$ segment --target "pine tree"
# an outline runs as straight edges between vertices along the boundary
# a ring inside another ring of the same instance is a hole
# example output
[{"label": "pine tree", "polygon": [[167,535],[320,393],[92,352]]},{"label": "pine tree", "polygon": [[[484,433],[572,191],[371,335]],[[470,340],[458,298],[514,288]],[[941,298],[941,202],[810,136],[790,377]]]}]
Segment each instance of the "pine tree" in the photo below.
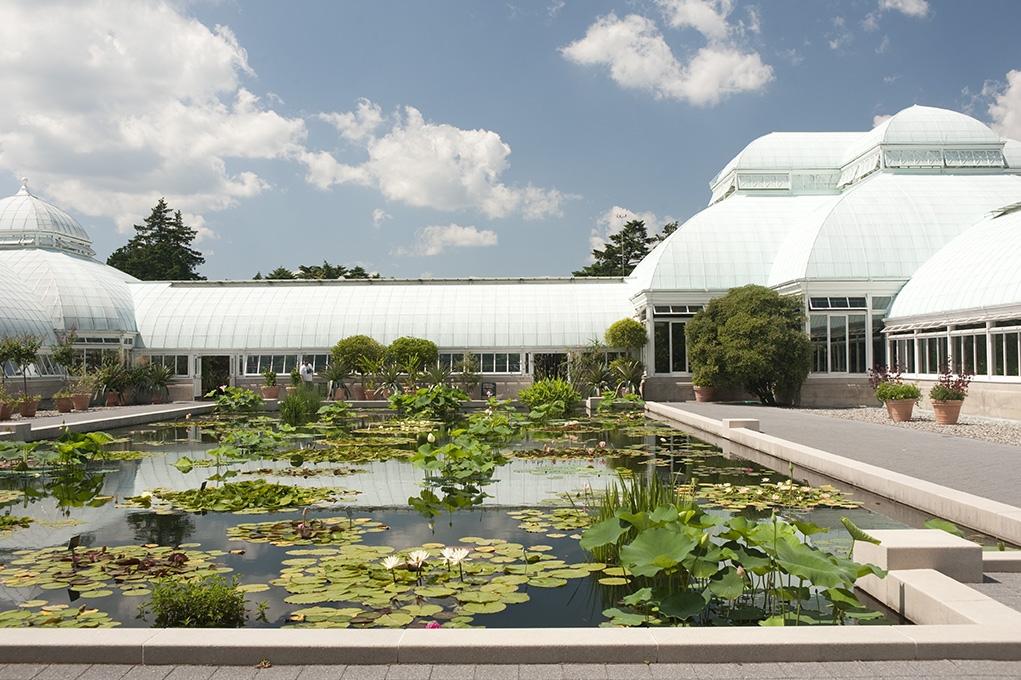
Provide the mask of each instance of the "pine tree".
[{"label": "pine tree", "polygon": [[580,277],[595,276],[619,277],[628,275],[634,268],[649,252],[649,245],[654,240],[648,236],[644,220],[632,220],[624,225],[622,230],[609,236],[609,241],[603,250],[593,249],[592,255],[596,261],[580,270],[572,272],[574,276]]},{"label": "pine tree", "polygon": [[184,224],[181,211],[174,213],[162,197],[142,225],[133,225],[136,233],[126,245],[114,251],[107,260],[107,264],[141,280],[205,280],[194,270],[206,261],[200,252],[189,247],[198,233]]}]

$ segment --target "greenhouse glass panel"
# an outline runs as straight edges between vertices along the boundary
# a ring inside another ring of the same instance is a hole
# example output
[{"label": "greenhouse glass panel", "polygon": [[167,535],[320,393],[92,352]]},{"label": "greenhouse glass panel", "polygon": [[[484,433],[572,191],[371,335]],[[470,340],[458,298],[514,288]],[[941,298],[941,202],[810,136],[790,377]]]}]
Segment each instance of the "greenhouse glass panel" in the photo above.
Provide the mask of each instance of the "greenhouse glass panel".
[{"label": "greenhouse glass panel", "polygon": [[1011,376],[1019,376],[1019,349],[1018,345],[1019,333],[1008,333],[1004,335],[1006,363],[1006,375]]},{"label": "greenhouse glass panel", "polygon": [[979,335],[975,337],[975,375],[987,375],[988,371],[986,335]]},{"label": "greenhouse glass panel", "polygon": [[1004,348],[1004,335],[1000,334],[992,335],[993,355],[993,375],[1005,375]]},{"label": "greenhouse glass panel", "polygon": [[513,373],[521,373],[521,357],[520,353],[513,353],[508,355],[508,372]]},{"label": "greenhouse glass panel", "polygon": [[847,372],[847,317],[840,315],[829,317],[830,339],[830,372]]},{"label": "greenhouse glass panel", "polygon": [[502,373],[507,372],[507,354],[503,353],[499,353],[495,355],[495,366],[494,368],[495,372]]},{"label": "greenhouse glass panel", "polygon": [[684,372],[688,371],[686,352],[686,339],[684,330],[685,324],[682,322],[675,322],[671,324],[671,364],[673,372]]},{"label": "greenhouse glass panel", "polygon": [[811,338],[813,349],[813,372],[828,372],[828,353],[827,316],[823,315],[812,315],[810,320]]},{"label": "greenhouse glass panel", "polygon": [[495,369],[494,355],[490,353],[483,353],[481,356],[481,371],[484,373],[493,373]]},{"label": "greenhouse glass panel", "polygon": [[666,374],[670,372],[670,332],[669,323],[665,322],[654,322],[654,369],[656,374]]},{"label": "greenhouse glass panel", "polygon": [[849,348],[849,363],[848,370],[853,373],[865,373],[866,369],[866,345],[867,341],[866,330],[866,315],[849,315],[848,320]]}]

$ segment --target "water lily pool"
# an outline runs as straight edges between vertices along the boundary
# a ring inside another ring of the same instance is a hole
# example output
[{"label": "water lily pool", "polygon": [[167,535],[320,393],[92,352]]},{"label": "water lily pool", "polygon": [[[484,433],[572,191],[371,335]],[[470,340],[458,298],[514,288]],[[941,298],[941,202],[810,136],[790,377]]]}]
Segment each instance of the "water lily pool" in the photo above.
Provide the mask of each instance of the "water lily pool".
[{"label": "water lily pool", "polygon": [[[811,488],[751,462],[726,458],[718,449],[665,425],[627,414],[519,427],[497,444],[487,430],[488,454],[466,444],[453,454],[451,429],[428,421],[385,421],[371,414],[348,413],[301,428],[289,428],[267,418],[222,418],[111,432],[112,442],[78,439],[29,451],[4,448],[0,475],[0,626],[151,626],[153,616],[137,616],[159,579],[225,574],[236,579],[252,603],[251,627],[373,627],[428,626],[543,627],[655,624],[658,610],[686,613],[691,601],[667,600],[650,589],[649,597],[636,599],[642,565],[581,546],[604,490],[623,473],[628,479],[658,479],[697,497],[710,525],[718,518],[770,521],[774,515],[830,529],[805,541],[845,556],[851,543],[841,517],[866,530],[903,526],[857,506],[852,495],[830,487]],[[761,607],[745,600],[754,585],[735,556],[725,570],[705,573],[706,595],[725,600],[728,624],[761,619]],[[664,551],[648,560],[669,560],[676,540],[657,548],[654,526],[644,548]],[[265,621],[254,618],[255,602],[265,602]],[[83,453],[101,447],[103,459]],[[749,572],[755,569],[753,556],[744,556]],[[423,446],[432,453],[413,458]]]}]

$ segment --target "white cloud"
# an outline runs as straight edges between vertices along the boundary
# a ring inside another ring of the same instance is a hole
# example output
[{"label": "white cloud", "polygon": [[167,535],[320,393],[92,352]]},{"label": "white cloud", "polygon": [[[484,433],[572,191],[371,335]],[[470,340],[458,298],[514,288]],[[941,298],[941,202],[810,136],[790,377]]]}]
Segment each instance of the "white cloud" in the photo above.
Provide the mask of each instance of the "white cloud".
[{"label": "white cloud", "polygon": [[889,48],[890,44],[890,39],[888,35],[884,35],[881,41],[879,46],[875,50],[877,54],[883,53]]},{"label": "white cloud", "polygon": [[916,17],[924,17],[928,14],[929,6],[927,0],[879,0],[879,6],[880,10],[889,10],[898,11],[909,16]]},{"label": "white cloud", "polygon": [[[582,65],[604,65],[609,67],[611,78],[623,87],[650,91],[658,98],[678,99],[697,105],[714,105],[727,95],[745,91],[757,91],[774,78],[772,67],[763,63],[757,53],[744,53],[734,46],[712,43],[698,50],[688,63],[683,65],[676,59],[654,21],[638,15],[629,15],[621,20],[612,12],[589,27],[585,37],[561,49],[563,56],[569,60]],[[702,25],[705,31],[715,30],[707,20]]]},{"label": "white cloud", "polygon": [[873,128],[874,128],[880,125],[893,116],[889,114],[882,114],[884,115],[876,114],[873,119]]},{"label": "white cloud", "polygon": [[268,184],[243,164],[245,159],[291,158],[300,155],[307,128],[301,119],[287,118],[265,107],[257,96],[241,85],[241,77],[253,75],[246,53],[230,30],[219,26],[212,30],[167,4],[129,0],[57,0],[45,3],[6,3],[0,30],[0,89],[14,106],[0,106],[0,168],[30,177],[34,187],[59,204],[71,206],[85,214],[112,217],[123,232],[142,219],[162,195],[176,209],[193,216],[192,224],[201,227],[203,212],[222,209],[265,190]]},{"label": "white cloud", "polygon": [[498,242],[497,234],[491,230],[479,230],[473,226],[462,226],[452,223],[447,226],[427,226],[416,231],[415,238],[415,243],[410,249],[402,247],[396,249],[392,252],[397,255],[426,256],[432,256],[440,254],[449,247],[483,247],[496,246]]},{"label": "white cloud", "polygon": [[790,49],[783,50],[777,53],[777,56],[782,59],[789,62],[792,66],[796,66],[804,61],[804,57],[794,48],[788,48]]},{"label": "white cloud", "polygon": [[988,83],[984,86],[982,94],[993,98],[987,110],[992,120],[992,129],[999,135],[1016,140],[1021,140],[1021,70],[1011,70],[1007,75],[1007,83]]},{"label": "white cloud", "polygon": [[710,40],[722,40],[727,37],[731,28],[726,18],[732,10],[734,4],[733,0],[656,0],[656,4],[661,8],[670,26],[675,28],[684,27],[692,27]]},{"label": "white cloud", "polygon": [[416,108],[405,107],[403,116],[395,114],[391,129],[383,136],[374,136],[358,121],[369,121],[373,130],[383,122],[380,116],[377,122],[378,107],[364,100],[356,114],[324,114],[320,116],[334,124],[349,140],[362,142],[370,158],[358,166],[343,164],[326,152],[306,153],[300,158],[308,167],[307,180],[323,190],[334,184],[353,183],[374,186],[387,198],[415,206],[446,210],[478,209],[491,218],[503,217],[519,211],[528,219],[562,214],[562,203],[571,197],[554,189],[516,188],[500,182],[500,177],[509,166],[508,159],[511,149],[495,132],[484,130],[463,130],[450,125],[427,122]]},{"label": "white cloud", "polygon": [[392,216],[382,209],[378,208],[373,211],[373,227],[377,229],[381,227],[384,221],[392,218]]},{"label": "white cloud", "polygon": [[358,101],[357,110],[353,112],[341,113],[319,113],[319,118],[333,125],[341,134],[344,138],[354,142],[359,142],[372,138],[375,131],[383,122],[381,107],[363,98]]}]

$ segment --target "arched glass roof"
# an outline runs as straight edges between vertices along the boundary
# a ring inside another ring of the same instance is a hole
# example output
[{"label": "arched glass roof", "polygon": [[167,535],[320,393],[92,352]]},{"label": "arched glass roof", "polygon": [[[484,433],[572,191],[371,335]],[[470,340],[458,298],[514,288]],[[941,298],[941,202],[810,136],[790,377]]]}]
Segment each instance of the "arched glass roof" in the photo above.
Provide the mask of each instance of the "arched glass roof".
[{"label": "arched glass roof", "polygon": [[899,112],[874,128],[848,147],[840,164],[842,166],[852,162],[878,145],[915,145],[937,147],[950,145],[955,146],[982,147],[1002,144],[1002,140],[986,125],[967,115],[945,109],[915,105]]},{"label": "arched glass roof", "polygon": [[559,348],[583,346],[593,339],[602,339],[608,325],[635,312],[628,300],[628,287],[622,283],[555,279],[518,281],[460,280],[455,282],[363,281],[198,282],[194,283],[139,282],[131,284],[140,335],[145,348],[217,350],[330,347],[344,337],[362,333],[386,344],[403,335],[428,339],[445,348]]},{"label": "arched glass roof", "polygon": [[88,234],[75,219],[62,210],[32,195],[27,188],[27,180],[23,180],[23,184],[16,195],[0,200],[0,247],[18,247],[33,246],[54,248],[88,256],[94,255]]},{"label": "arched glass roof", "polygon": [[839,168],[847,147],[867,133],[859,132],[774,132],[758,138],[750,143],[728,163],[713,181],[713,184],[732,170],[775,170]]},{"label": "arched glass roof", "polygon": [[31,334],[43,339],[44,344],[55,344],[54,332],[49,316],[39,301],[13,271],[5,266],[0,266],[0,329],[0,336],[5,335],[11,337],[26,334]]},{"label": "arched glass roof", "polygon": [[80,331],[108,331],[131,332],[136,330],[133,301],[126,282],[135,280],[128,275],[89,258],[55,250],[40,248],[24,248],[12,250],[0,250],[0,266],[14,273],[32,293],[49,318],[52,328],[67,329],[73,325]]},{"label": "arched glass roof", "polygon": [[881,278],[910,278],[921,265],[948,242],[993,209],[1021,198],[1021,177],[1010,175],[916,175],[884,173],[850,188],[795,225],[788,233],[769,274],[767,286],[777,286],[800,279]]},{"label": "arched glass roof", "polygon": [[765,285],[778,249],[791,229],[809,214],[832,201],[833,196],[768,196],[734,195],[699,212],[655,248],[634,270],[628,280],[639,290],[668,290],[719,291],[751,283]]},{"label": "arched glass roof", "polygon": [[892,324],[902,323],[911,318],[937,315],[946,318],[968,316],[977,321],[995,317],[997,308],[1012,306],[1016,314],[1021,305],[1021,207],[1015,204],[1012,212],[984,219],[951,241],[918,269],[914,276],[902,289],[895,300],[889,314]]}]

